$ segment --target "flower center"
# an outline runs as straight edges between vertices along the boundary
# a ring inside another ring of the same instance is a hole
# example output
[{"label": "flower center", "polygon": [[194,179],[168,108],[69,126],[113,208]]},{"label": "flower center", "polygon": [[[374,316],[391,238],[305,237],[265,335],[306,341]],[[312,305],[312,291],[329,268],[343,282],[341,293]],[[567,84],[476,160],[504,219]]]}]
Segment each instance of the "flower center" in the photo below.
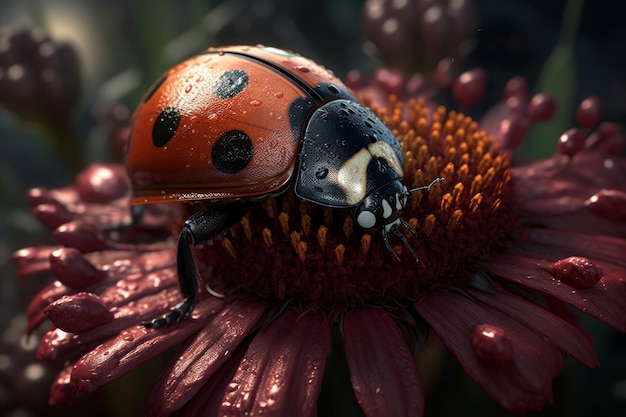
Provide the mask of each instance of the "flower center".
[{"label": "flower center", "polygon": [[324,207],[299,199],[291,189],[279,197],[270,197],[254,202],[246,216],[223,236],[211,244],[197,250],[196,257],[212,267],[204,275],[210,288],[225,294],[240,290],[251,291],[261,296],[279,301],[293,301],[303,306],[336,312],[358,305],[419,298],[422,291],[436,286],[457,285],[470,278],[478,263],[490,250],[496,241],[504,237],[514,225],[511,213],[509,160],[471,118],[440,107],[431,113],[421,100],[403,104],[393,100],[387,109],[374,109],[401,142],[405,158],[404,183],[409,189],[425,185],[438,176],[445,178],[445,183],[438,183],[428,191],[411,194],[401,216],[416,232],[402,231],[419,262],[398,237],[390,236],[393,250],[398,254],[399,260],[387,250],[381,232],[366,233],[355,225],[350,210]]}]

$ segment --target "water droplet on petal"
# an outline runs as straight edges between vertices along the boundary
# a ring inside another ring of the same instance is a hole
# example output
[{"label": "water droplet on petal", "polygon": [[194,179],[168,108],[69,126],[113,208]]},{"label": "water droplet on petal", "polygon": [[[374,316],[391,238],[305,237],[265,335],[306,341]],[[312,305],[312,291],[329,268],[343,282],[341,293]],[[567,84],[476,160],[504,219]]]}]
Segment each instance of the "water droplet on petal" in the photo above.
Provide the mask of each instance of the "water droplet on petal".
[{"label": "water droplet on petal", "polygon": [[471,336],[470,342],[477,357],[482,361],[488,364],[496,366],[502,366],[508,363],[513,356],[513,345],[511,340],[504,329],[490,324],[474,325]]},{"label": "water droplet on petal", "polygon": [[585,201],[585,206],[591,210],[596,214],[608,218],[618,220],[626,220],[626,193],[618,190],[611,190],[603,189]]},{"label": "water droplet on petal", "polygon": [[557,279],[567,284],[577,288],[591,288],[603,277],[603,273],[601,269],[592,263],[589,259],[583,257],[573,256],[568,258],[562,259],[555,262],[548,268],[548,272]]},{"label": "water droplet on petal", "polygon": [[580,130],[576,128],[572,128],[562,134],[558,141],[557,146],[557,152],[561,154],[571,156],[579,152],[584,148],[585,144],[585,138],[584,134]]}]

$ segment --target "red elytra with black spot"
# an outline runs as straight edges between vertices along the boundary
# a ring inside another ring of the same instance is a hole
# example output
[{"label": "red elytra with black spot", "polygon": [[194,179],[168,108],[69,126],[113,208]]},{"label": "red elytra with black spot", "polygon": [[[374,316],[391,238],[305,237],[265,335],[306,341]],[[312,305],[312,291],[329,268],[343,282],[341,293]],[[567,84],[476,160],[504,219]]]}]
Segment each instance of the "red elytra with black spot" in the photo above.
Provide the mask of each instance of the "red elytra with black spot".
[{"label": "red elytra with black spot", "polygon": [[[145,95],[133,118],[133,127],[127,151],[127,166],[134,190],[133,204],[139,204],[172,201],[237,198],[271,194],[281,190],[293,176],[304,122],[308,114],[330,95],[345,96],[348,90],[343,83],[328,70],[304,57],[273,48],[235,46],[209,49],[173,67],[157,80]],[[315,93],[320,85],[331,85],[331,92]]]}]

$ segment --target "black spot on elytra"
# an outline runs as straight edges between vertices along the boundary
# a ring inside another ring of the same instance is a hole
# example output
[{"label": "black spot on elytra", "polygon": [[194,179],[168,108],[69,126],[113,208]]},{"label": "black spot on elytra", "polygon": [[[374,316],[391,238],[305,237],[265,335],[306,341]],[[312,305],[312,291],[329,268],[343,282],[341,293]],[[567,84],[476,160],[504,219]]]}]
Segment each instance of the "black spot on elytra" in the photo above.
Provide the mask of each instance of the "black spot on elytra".
[{"label": "black spot on elytra", "polygon": [[223,99],[232,98],[243,90],[248,83],[249,79],[247,73],[243,70],[228,70],[218,77],[213,86],[213,92],[219,97]]},{"label": "black spot on elytra", "polygon": [[161,112],[154,123],[152,131],[152,136],[153,142],[156,147],[163,147],[168,143],[175,134],[180,122],[180,112],[177,108],[169,107]]},{"label": "black spot on elytra", "polygon": [[231,130],[222,134],[215,144],[212,149],[212,159],[216,169],[223,173],[230,174],[234,174],[245,168],[249,164],[254,152],[254,147],[251,138],[244,132],[240,130]]},{"label": "black spot on elytra", "polygon": [[165,81],[168,77],[167,78],[167,73],[165,73],[159,77],[150,87],[145,94],[143,98],[144,103],[148,101],[160,87]]}]

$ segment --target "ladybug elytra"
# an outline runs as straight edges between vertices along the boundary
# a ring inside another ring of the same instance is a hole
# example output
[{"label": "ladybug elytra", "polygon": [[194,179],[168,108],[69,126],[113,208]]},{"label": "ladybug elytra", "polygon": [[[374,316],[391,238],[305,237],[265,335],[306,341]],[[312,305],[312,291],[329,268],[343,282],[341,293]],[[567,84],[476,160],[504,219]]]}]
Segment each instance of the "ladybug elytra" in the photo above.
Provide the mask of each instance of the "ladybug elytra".
[{"label": "ladybug elytra", "polygon": [[126,165],[133,187],[133,205],[140,205],[160,202],[211,201],[209,206],[191,216],[184,224],[179,237],[177,257],[179,283],[184,301],[163,317],[144,324],[148,327],[158,327],[181,318],[192,311],[197,299],[199,275],[189,246],[213,239],[245,215],[250,200],[280,194],[291,186],[298,197],[319,205],[336,208],[351,208],[355,222],[363,230],[381,229],[386,248],[397,257],[389,242],[389,235],[396,235],[417,259],[399,228],[403,226],[416,233],[400,216],[411,193],[430,189],[440,178],[423,187],[409,190],[400,182],[404,174],[404,159],[399,141],[379,118],[360,104],[345,85],[328,70],[297,54],[269,47],[235,46],[209,49],[178,64],[161,76],[145,94],[135,114],[126,157]]}]

